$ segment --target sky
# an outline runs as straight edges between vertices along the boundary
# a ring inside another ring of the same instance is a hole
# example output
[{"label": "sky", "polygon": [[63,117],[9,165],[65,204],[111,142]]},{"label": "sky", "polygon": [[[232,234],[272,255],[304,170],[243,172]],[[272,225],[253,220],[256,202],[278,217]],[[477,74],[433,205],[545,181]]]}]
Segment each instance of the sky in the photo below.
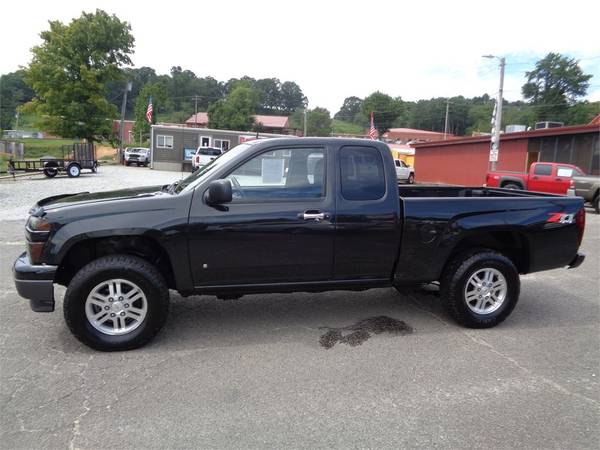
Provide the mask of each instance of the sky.
[{"label": "sky", "polygon": [[3,20],[0,29],[0,75],[28,65],[31,47],[40,43],[39,32],[48,28],[48,20],[67,22],[85,12],[102,9],[130,23],[135,40],[134,67],[151,66],[161,75],[177,65],[195,72],[197,76],[211,76],[221,81],[246,75],[256,78],[273,77],[298,82],[312,107],[321,106],[335,114],[347,96],[365,97],[376,90],[411,101],[435,97],[496,95],[499,81],[497,60],[481,58],[485,53],[506,57],[505,98],[518,101],[526,71],[548,52],[558,52],[578,59],[584,72],[592,74],[587,100],[600,101],[600,2],[572,0],[536,2],[506,0],[502,1],[382,1],[326,0],[230,1],[224,0],[167,2],[108,0],[32,0],[3,4]]}]

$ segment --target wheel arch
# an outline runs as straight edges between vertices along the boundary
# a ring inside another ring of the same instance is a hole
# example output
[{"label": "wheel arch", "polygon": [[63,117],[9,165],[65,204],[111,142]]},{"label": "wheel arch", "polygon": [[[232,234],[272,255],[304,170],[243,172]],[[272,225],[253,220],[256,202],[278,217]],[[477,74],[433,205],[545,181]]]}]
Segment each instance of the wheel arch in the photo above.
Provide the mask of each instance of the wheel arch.
[{"label": "wheel arch", "polygon": [[451,251],[445,264],[442,272],[443,274],[451,261],[458,256],[466,254],[489,250],[494,251],[503,255],[510,259],[516,267],[519,273],[523,274],[528,273],[530,265],[530,247],[529,242],[525,233],[519,230],[513,229],[504,229],[500,230],[491,230],[478,232],[470,234],[457,242]]},{"label": "wheel arch", "polygon": [[505,177],[501,177],[499,184],[499,187],[503,187],[508,184],[513,183],[518,185],[522,188],[520,189],[525,189],[525,185],[523,180],[521,178],[517,177],[503,176]]},{"label": "wheel arch", "polygon": [[55,282],[66,286],[83,266],[100,257],[115,254],[123,254],[137,256],[155,265],[165,278],[169,288],[176,289],[175,273],[170,256],[163,246],[152,236],[137,234],[135,235],[123,235],[94,237],[86,239],[77,239],[66,249],[60,259],[56,276]]}]

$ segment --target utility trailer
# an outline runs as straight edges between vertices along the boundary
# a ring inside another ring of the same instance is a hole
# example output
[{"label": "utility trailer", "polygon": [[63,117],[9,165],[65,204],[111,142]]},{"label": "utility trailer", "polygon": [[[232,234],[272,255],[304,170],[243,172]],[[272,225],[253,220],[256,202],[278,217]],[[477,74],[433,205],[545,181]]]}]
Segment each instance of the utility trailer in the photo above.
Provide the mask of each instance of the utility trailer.
[{"label": "utility trailer", "polygon": [[76,143],[71,145],[64,145],[61,147],[62,153],[62,158],[48,157],[44,157],[37,159],[9,160],[8,165],[9,171],[13,173],[20,172],[42,172],[46,177],[51,178],[55,177],[59,172],[66,172],[67,176],[73,178],[78,177],[83,169],[89,170],[93,173],[97,172],[98,163],[96,157],[96,150],[94,145],[86,143],[80,144]]}]

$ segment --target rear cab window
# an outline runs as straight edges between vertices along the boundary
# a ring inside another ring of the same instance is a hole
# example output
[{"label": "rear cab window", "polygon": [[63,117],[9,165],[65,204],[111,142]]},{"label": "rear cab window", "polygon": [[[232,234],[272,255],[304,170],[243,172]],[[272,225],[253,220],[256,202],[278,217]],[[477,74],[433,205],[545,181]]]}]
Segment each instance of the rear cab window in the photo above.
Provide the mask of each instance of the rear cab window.
[{"label": "rear cab window", "polygon": [[344,146],[340,150],[341,195],[348,200],[360,200],[360,201],[381,199],[385,195],[386,189],[385,173],[383,160],[380,152],[376,148],[367,146]]}]

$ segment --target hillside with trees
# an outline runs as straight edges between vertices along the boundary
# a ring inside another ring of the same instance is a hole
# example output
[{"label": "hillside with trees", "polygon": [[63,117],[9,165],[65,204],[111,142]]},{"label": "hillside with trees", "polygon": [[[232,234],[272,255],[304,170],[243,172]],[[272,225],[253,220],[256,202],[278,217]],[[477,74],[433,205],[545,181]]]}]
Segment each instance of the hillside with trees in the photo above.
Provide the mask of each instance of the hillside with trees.
[{"label": "hillside with trees", "polygon": [[[210,127],[254,130],[257,126],[250,119],[253,114],[288,115],[293,128],[304,129],[304,108],[308,100],[296,81],[273,78],[257,79],[247,76],[220,81],[208,75],[202,76],[179,66],[173,66],[168,74],[159,74],[151,67],[133,67],[130,57],[134,49],[134,41],[129,24],[100,10],[93,13],[85,13],[67,24],[52,20],[49,29],[41,32],[42,44],[32,49],[32,60],[27,68],[0,76],[0,129],[10,129],[15,126],[17,112],[38,118],[35,127],[63,137],[82,137],[92,140],[106,139],[112,133],[109,119],[118,118],[125,86],[131,81],[132,88],[127,97],[125,117],[136,121],[135,135],[147,135],[150,129],[144,114],[152,97],[154,114],[153,121],[182,123],[196,111],[210,111]],[[448,107],[448,132],[455,135],[490,132],[495,100],[486,94],[470,98],[461,96],[408,101],[377,91],[364,98],[349,95],[333,118],[327,109],[316,107],[307,112],[308,135],[362,134],[369,124],[372,111],[375,125],[381,135],[390,128],[403,127],[443,132]],[[526,75],[522,90],[524,100],[503,102],[503,125],[516,124],[531,126],[542,120],[559,120],[567,125],[587,123],[600,111],[600,103],[581,100],[587,93],[591,75],[584,73],[574,59],[551,52],[539,61]]]}]

